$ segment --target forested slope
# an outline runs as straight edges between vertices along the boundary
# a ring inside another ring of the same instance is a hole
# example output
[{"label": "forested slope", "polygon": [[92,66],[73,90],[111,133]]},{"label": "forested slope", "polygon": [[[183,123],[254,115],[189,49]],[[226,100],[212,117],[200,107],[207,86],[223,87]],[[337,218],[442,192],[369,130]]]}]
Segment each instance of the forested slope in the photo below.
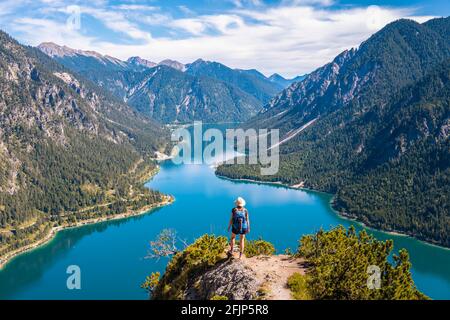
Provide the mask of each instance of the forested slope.
[{"label": "forested slope", "polygon": [[136,208],[161,201],[162,197],[160,193],[147,190],[142,186],[142,179],[156,169],[155,164],[150,160],[155,151],[164,149],[167,141],[167,133],[150,120],[139,115],[129,107],[89,82],[75,75],[36,49],[23,46],[4,33],[0,32],[0,143],[0,234],[0,255],[44,236],[51,226],[98,215],[120,213],[131,207]]}]

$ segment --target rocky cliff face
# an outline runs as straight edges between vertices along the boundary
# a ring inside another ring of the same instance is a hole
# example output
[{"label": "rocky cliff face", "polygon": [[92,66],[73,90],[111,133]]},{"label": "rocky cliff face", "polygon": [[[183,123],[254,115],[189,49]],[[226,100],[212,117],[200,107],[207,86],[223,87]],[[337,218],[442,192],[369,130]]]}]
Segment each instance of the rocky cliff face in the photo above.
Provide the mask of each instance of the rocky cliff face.
[{"label": "rocky cliff face", "polygon": [[[2,109],[0,121],[5,133],[20,124],[25,126],[29,129],[36,127],[41,128],[45,136],[59,143],[63,144],[66,138],[64,134],[62,117],[73,126],[80,130],[98,134],[100,129],[98,118],[94,111],[98,106],[98,96],[84,89],[75,78],[66,72],[51,71],[40,68],[39,63],[36,58],[28,54],[26,50],[14,42],[3,41],[2,62],[1,75],[3,79],[1,83],[2,97]],[[110,139],[114,139],[110,132],[101,132]],[[3,36],[6,41],[6,35]]]}]

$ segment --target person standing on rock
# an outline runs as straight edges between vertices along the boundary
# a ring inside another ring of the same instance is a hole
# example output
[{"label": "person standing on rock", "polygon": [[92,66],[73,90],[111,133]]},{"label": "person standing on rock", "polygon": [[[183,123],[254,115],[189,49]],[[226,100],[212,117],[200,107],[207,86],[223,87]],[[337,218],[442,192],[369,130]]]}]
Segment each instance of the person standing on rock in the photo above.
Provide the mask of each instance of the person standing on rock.
[{"label": "person standing on rock", "polygon": [[230,242],[230,249],[227,254],[231,257],[234,249],[236,235],[240,234],[240,243],[239,241],[240,249],[240,253],[239,257],[240,259],[244,251],[245,239],[245,235],[250,232],[250,223],[248,211],[245,207],[246,202],[242,197],[238,197],[235,202],[235,206],[232,210],[232,213],[228,228],[228,232],[230,231],[230,227],[232,232]]}]

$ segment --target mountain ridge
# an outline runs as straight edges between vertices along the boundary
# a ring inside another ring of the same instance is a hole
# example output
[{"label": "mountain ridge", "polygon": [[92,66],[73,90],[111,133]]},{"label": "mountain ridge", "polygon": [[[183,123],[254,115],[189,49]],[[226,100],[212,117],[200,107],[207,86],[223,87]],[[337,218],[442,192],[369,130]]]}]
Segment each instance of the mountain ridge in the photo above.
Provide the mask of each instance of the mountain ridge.
[{"label": "mountain ridge", "polygon": [[[444,57],[449,55],[450,49],[448,42],[426,24],[420,24],[411,20],[402,19],[391,23],[362,43],[358,49],[346,50],[340,54],[331,62],[309,74],[303,81],[293,84],[274,98],[263,109],[261,113],[250,125],[263,122],[265,126],[276,126],[286,132],[305,123],[322,114],[331,112],[346,105],[351,102],[363,105],[366,100],[371,100],[376,94],[379,103],[385,103],[384,99],[402,87],[418,79],[435,65],[435,61],[442,61]],[[379,43],[387,43],[394,54],[389,54]],[[395,74],[392,69],[400,69],[404,74]],[[428,51],[422,47],[428,46],[433,49]],[[287,110],[284,115],[279,113]],[[370,82],[370,86],[364,86]]]},{"label": "mountain ridge", "polygon": [[190,64],[186,65],[186,73],[195,76],[207,77],[222,81],[232,85],[255,97],[262,105],[268,102],[272,96],[279,92],[283,88],[277,84],[270,81],[263,75],[259,72],[255,70],[251,70],[233,69],[218,62],[210,61],[206,61],[202,59],[198,59]]},{"label": "mountain ridge", "polygon": [[186,123],[196,119],[211,122],[231,121],[239,122],[255,114],[260,104],[255,98],[239,89],[223,82],[203,77],[194,77],[173,68],[162,65],[149,70],[143,74],[142,80],[130,88],[126,101],[137,110],[153,118],[163,122]]},{"label": "mountain ridge", "polygon": [[[254,115],[259,111],[263,103],[253,91],[219,77],[213,77],[209,74],[191,74],[193,64],[184,65],[172,60],[164,60],[155,65],[150,61],[137,57],[132,57],[126,62],[122,61],[115,66],[103,62],[109,59],[99,54],[72,49],[51,44],[46,44],[38,47],[44,52],[73,71],[87,78],[101,87],[105,88],[143,114],[165,123],[178,122],[189,122],[195,120],[202,120],[210,122],[219,121],[233,121],[242,122]],[[236,71],[218,63],[214,63],[232,72],[234,77],[245,77],[246,71]],[[257,85],[267,86],[269,82],[261,78]],[[261,88],[256,90],[268,100],[268,97]],[[271,93],[277,92],[270,83]],[[149,82],[154,77],[159,78],[157,82],[153,81]],[[176,81],[180,85],[177,87],[173,86]],[[205,62],[197,59],[196,63]]]},{"label": "mountain ridge", "polygon": [[281,87],[286,88],[293,84],[293,83],[302,81],[308,75],[303,75],[297,76],[293,78],[289,79],[284,78],[284,77],[277,73],[275,73],[268,77],[269,81],[276,83],[278,83]]}]

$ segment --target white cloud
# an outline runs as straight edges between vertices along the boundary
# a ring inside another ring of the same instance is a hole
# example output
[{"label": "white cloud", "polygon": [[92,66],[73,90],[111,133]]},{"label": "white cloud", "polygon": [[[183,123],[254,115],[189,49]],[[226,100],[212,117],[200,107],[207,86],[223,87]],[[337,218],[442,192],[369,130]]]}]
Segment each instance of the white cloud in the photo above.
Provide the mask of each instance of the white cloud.
[{"label": "white cloud", "polygon": [[[65,23],[60,23],[47,19],[25,18],[19,18],[14,21],[13,29],[23,34],[22,41],[28,44],[35,46],[43,42],[54,42],[60,44],[64,44],[71,47],[84,50],[88,50],[92,48],[95,39],[93,38],[80,35],[77,30],[70,29]],[[39,34],[39,38],[35,36]]]},{"label": "white cloud", "polygon": [[247,5],[256,6],[261,6],[263,5],[263,1],[259,0],[228,0],[231,1],[236,7],[241,8],[242,8]]},{"label": "white cloud", "polygon": [[120,10],[137,11],[155,11],[160,9],[159,7],[153,6],[144,5],[136,4],[121,4],[113,7]]},{"label": "white cloud", "polygon": [[13,0],[9,0],[7,1],[2,1],[0,4],[0,17],[8,15],[12,13],[22,6],[26,5],[29,1],[25,0],[17,0],[11,1]]},{"label": "white cloud", "polygon": [[186,6],[184,5],[179,5],[178,8],[180,11],[187,15],[195,15],[196,13],[192,10]]},{"label": "white cloud", "polygon": [[143,40],[147,41],[151,39],[151,35],[150,32],[142,30],[136,25],[133,23],[121,12],[113,10],[102,9],[90,7],[84,6],[86,7],[81,7],[82,14],[87,14],[92,16],[100,21],[107,27],[111,30],[118,32],[123,33],[129,36],[130,38],[138,40]]},{"label": "white cloud", "polygon": [[134,20],[145,25],[150,26],[156,26],[165,25],[171,23],[173,19],[169,14],[162,13],[158,13],[144,14],[137,13],[132,16]]},{"label": "white cloud", "polygon": [[282,5],[291,6],[300,6],[311,5],[330,6],[332,5],[336,2],[333,0],[282,0]]},{"label": "white cloud", "polygon": [[179,19],[175,20],[170,23],[171,26],[188,32],[194,35],[200,35],[206,30],[207,26],[202,20],[193,18],[191,19],[185,18],[187,19]]},{"label": "white cloud", "polygon": [[[268,75],[277,72],[289,77],[309,72],[326,63],[342,51],[358,45],[372,34],[390,22],[403,17],[410,17],[422,22],[431,17],[414,16],[416,10],[409,8],[377,7],[378,6],[337,8],[328,6],[333,4],[332,0],[286,0],[277,6],[268,6],[259,1],[251,1],[253,5],[248,5],[249,1],[237,1],[235,9],[215,14],[202,15],[179,8],[188,16],[183,18],[174,18],[168,12],[156,11],[149,8],[147,13],[137,12],[126,14],[125,10],[113,10],[104,5],[94,6],[81,6],[82,12],[98,20],[111,30],[130,38],[129,44],[118,44],[104,38],[97,39],[95,30],[89,30],[89,37],[78,32],[62,29],[65,24],[47,19],[20,18],[10,27],[21,32],[21,40],[31,44],[36,44],[42,41],[51,41],[77,48],[94,50],[123,59],[138,55],[153,61],[159,61],[166,58],[175,59],[185,63],[191,62],[199,58],[218,61],[236,68],[255,68]],[[152,37],[150,32],[154,28],[163,29],[176,36]],[[137,8],[134,2],[122,8]]]}]

